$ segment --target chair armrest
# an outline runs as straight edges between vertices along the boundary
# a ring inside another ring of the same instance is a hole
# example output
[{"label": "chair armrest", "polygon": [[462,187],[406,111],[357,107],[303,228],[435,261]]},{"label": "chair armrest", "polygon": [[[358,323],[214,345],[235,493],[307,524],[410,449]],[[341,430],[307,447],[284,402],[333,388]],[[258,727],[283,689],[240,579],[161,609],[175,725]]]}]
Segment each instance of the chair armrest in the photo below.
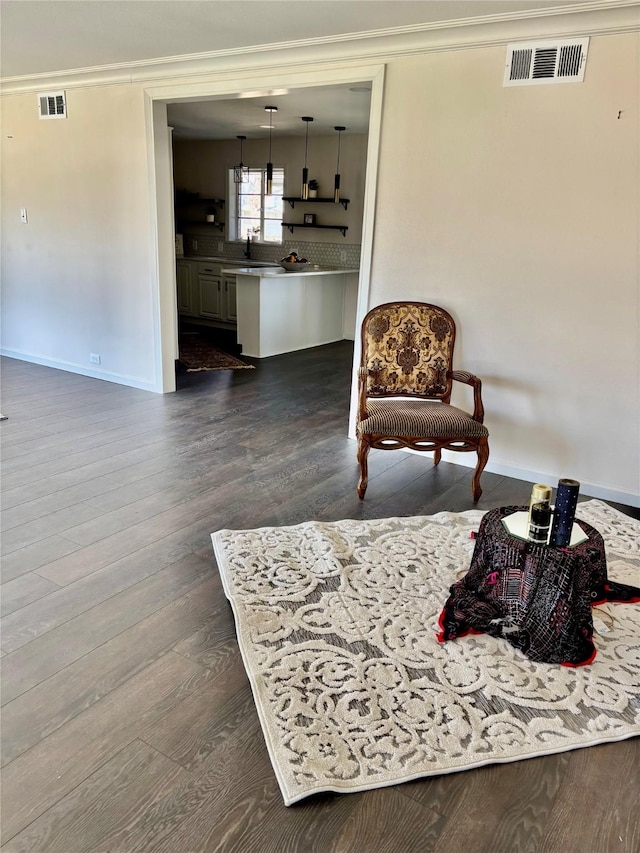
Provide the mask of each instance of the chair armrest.
[{"label": "chair armrest", "polygon": [[472,386],[474,390],[474,411],[472,416],[474,420],[483,423],[484,417],[484,409],[481,396],[482,381],[478,377],[466,371],[451,371],[448,376],[453,380]]},{"label": "chair armrest", "polygon": [[367,397],[366,392],[366,381],[370,373],[369,369],[361,366],[357,370],[358,382],[358,421],[362,420],[368,416],[366,405],[366,401]]}]

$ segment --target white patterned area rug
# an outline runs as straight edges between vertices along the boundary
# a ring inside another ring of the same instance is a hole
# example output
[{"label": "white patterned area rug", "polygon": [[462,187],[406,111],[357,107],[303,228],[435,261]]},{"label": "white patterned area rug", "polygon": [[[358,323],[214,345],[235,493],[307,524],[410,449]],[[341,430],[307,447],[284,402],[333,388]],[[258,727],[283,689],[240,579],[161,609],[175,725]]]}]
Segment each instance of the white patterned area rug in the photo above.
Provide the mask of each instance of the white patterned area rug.
[{"label": "white patterned area rug", "polygon": [[[459,514],[444,512],[432,516],[329,523],[309,522],[297,526],[213,533],[212,540],[224,588],[234,612],[239,643],[272,762],[286,806],[320,791],[355,792],[493,763],[510,762],[640,735],[640,604],[608,604],[601,618],[608,631],[594,636],[598,653],[592,665],[576,668],[534,663],[505,641],[485,635],[469,636],[442,644],[436,641],[437,621],[451,584],[468,570],[474,545],[469,533],[477,529],[483,512],[471,511]],[[595,500],[579,504],[578,517],[593,525],[605,538],[609,579],[637,586],[640,579],[640,523]]]}]

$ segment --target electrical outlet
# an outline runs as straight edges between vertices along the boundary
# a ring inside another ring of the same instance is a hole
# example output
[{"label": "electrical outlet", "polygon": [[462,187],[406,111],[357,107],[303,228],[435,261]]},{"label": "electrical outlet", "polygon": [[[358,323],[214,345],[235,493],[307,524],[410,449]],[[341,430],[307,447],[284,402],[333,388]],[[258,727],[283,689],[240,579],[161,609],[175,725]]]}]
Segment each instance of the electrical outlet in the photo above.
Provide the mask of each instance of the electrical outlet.
[{"label": "electrical outlet", "polygon": [[217,244],[217,251],[219,252],[223,252],[224,248],[224,245],[222,241],[219,241]]},{"label": "electrical outlet", "polygon": [[100,354],[90,353],[89,359],[90,363],[98,365],[101,364],[101,358]]},{"label": "electrical outlet", "polygon": [[198,247],[198,243],[196,239],[194,239],[193,238],[192,243],[193,250],[197,250]]},{"label": "electrical outlet", "polygon": [[347,254],[346,251],[341,251],[340,254],[340,261],[342,262],[346,262],[347,258]]}]

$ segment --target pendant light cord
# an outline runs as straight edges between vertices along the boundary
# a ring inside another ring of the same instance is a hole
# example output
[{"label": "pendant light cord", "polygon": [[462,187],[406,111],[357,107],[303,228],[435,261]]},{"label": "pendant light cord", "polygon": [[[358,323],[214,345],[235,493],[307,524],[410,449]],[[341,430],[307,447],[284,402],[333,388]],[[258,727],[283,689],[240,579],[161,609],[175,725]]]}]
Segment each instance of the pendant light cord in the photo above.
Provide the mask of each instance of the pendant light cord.
[{"label": "pendant light cord", "polygon": [[340,170],[341,138],[341,133],[346,130],[346,126],[335,126],[334,128],[338,133],[338,141],[337,156],[336,173],[334,177],[334,203],[338,203],[340,200],[340,185],[341,181]]},{"label": "pendant light cord", "polygon": [[313,122],[313,117],[303,116],[302,119],[306,124],[305,141],[305,145],[304,166],[302,172],[302,184],[301,199],[305,201],[308,197],[309,188],[308,179],[308,170],[307,166],[308,150],[308,138],[309,122]]},{"label": "pendant light cord", "polygon": [[306,122],[305,144],[305,154],[304,163],[305,167],[307,166],[308,150],[308,138],[309,122]]}]

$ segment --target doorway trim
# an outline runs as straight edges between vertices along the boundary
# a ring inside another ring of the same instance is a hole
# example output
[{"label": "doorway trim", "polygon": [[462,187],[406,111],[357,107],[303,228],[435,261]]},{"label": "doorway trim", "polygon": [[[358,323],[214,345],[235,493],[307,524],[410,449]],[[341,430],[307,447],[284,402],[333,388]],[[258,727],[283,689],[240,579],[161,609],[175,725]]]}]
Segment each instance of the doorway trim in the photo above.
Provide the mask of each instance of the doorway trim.
[{"label": "doorway trim", "polygon": [[[358,363],[359,338],[357,331],[368,308],[373,247],[373,239],[385,65],[348,64],[331,68],[321,67],[300,70],[286,67],[271,71],[239,73],[224,78],[165,84],[145,88],[144,95],[151,228],[149,249],[151,264],[154,318],[153,323],[156,390],[163,393],[176,391],[175,364],[178,353],[178,344],[175,319],[177,315],[176,272],[174,247],[173,166],[171,136],[167,121],[167,104],[183,101],[218,100],[273,94],[274,90],[297,89],[321,85],[335,85],[370,81],[372,86],[365,180],[360,269],[358,287],[354,365]],[[354,409],[355,367],[353,368],[351,413]]]}]

